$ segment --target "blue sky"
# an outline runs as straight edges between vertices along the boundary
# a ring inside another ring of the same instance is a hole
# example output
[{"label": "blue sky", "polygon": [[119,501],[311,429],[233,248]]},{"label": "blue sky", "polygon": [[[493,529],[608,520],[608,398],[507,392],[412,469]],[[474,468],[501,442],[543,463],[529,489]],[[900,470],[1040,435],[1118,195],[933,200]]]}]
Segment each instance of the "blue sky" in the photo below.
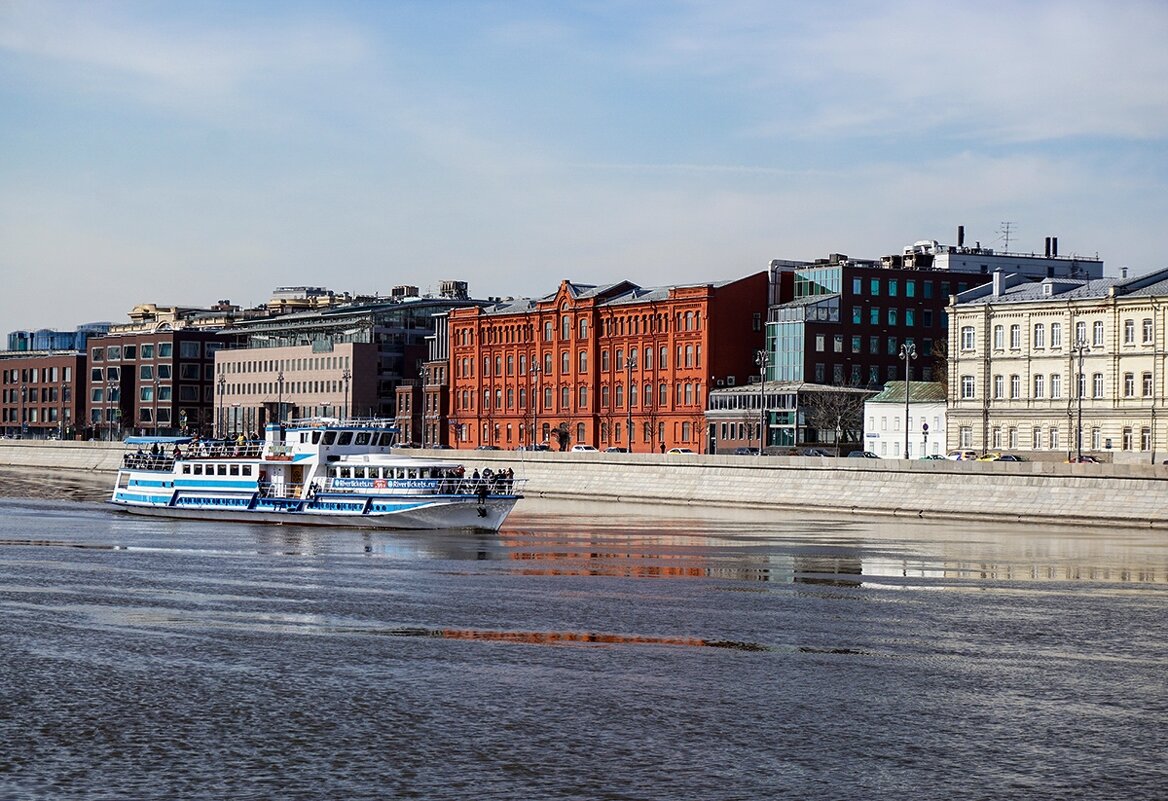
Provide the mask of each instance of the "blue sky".
[{"label": "blue sky", "polygon": [[386,293],[397,283],[430,288],[445,278],[468,280],[474,295],[543,295],[565,278],[591,284],[627,278],[643,285],[733,278],[765,268],[771,258],[811,259],[835,252],[876,259],[920,238],[952,243],[959,223],[969,239],[1000,248],[1002,222],[1012,222],[1010,250],[1042,251],[1045,235],[1059,236],[1061,254],[1100,255],[1110,275],[1127,265],[1135,275],[1168,265],[1160,235],[1168,215],[1165,180],[1168,163],[1168,4],[1161,2],[756,2],[745,0],[666,2],[72,2],[0,0],[0,319],[0,331],[123,319],[133,304],[263,303],[276,286],[309,284],[362,293]]}]

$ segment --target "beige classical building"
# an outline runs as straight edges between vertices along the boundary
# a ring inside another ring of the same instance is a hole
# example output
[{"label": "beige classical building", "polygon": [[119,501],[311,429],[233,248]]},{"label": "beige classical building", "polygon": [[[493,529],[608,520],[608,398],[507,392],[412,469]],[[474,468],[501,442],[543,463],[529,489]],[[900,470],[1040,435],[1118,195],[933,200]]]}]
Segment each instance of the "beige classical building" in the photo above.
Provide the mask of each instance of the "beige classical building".
[{"label": "beige classical building", "polygon": [[1038,282],[995,273],[993,283],[954,296],[949,307],[948,394],[947,447],[1034,452],[1034,458],[1072,458],[1081,453],[1119,462],[1158,462],[1168,456],[1168,379],[1166,375],[1166,338],[1168,302],[1168,269],[1137,277],[1082,280],[1051,278]]}]

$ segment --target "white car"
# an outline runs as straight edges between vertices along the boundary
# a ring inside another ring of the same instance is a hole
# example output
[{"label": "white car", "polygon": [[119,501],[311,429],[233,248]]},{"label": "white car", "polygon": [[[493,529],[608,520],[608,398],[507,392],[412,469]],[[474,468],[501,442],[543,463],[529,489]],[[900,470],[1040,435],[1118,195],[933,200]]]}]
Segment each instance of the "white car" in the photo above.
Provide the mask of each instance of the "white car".
[{"label": "white car", "polygon": [[571,452],[596,452],[597,448],[593,446],[589,445],[582,444],[578,444],[571,447]]},{"label": "white car", "polygon": [[668,450],[668,454],[693,454],[695,453],[692,449],[683,447],[676,447]]}]

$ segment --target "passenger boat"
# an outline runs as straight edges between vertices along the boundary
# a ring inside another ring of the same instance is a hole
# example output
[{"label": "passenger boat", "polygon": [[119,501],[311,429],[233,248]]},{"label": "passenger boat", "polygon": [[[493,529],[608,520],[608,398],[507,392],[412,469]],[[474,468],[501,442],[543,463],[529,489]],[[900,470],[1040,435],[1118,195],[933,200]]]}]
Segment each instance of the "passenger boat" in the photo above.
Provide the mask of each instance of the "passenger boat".
[{"label": "passenger boat", "polygon": [[464,528],[497,531],[518,500],[523,480],[508,474],[468,474],[457,462],[404,455],[393,449],[395,430],[383,421],[344,421],[316,419],[268,425],[262,441],[201,441],[178,437],[130,437],[125,440],[127,447],[110,502],[129,513],[177,518],[408,529]]}]

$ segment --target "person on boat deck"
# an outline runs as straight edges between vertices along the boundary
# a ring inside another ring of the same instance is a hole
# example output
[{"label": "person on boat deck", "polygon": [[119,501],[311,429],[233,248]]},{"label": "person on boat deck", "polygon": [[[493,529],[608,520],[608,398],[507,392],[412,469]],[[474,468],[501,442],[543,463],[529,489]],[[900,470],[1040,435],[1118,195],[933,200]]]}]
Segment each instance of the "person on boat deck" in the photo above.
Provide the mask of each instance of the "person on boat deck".
[{"label": "person on boat deck", "polygon": [[175,460],[182,458],[182,452],[180,446],[177,444],[175,444],[172,455]]},{"label": "person on boat deck", "polygon": [[477,487],[477,492],[478,502],[481,504],[485,503],[489,494],[489,488],[486,482],[480,482]]}]

